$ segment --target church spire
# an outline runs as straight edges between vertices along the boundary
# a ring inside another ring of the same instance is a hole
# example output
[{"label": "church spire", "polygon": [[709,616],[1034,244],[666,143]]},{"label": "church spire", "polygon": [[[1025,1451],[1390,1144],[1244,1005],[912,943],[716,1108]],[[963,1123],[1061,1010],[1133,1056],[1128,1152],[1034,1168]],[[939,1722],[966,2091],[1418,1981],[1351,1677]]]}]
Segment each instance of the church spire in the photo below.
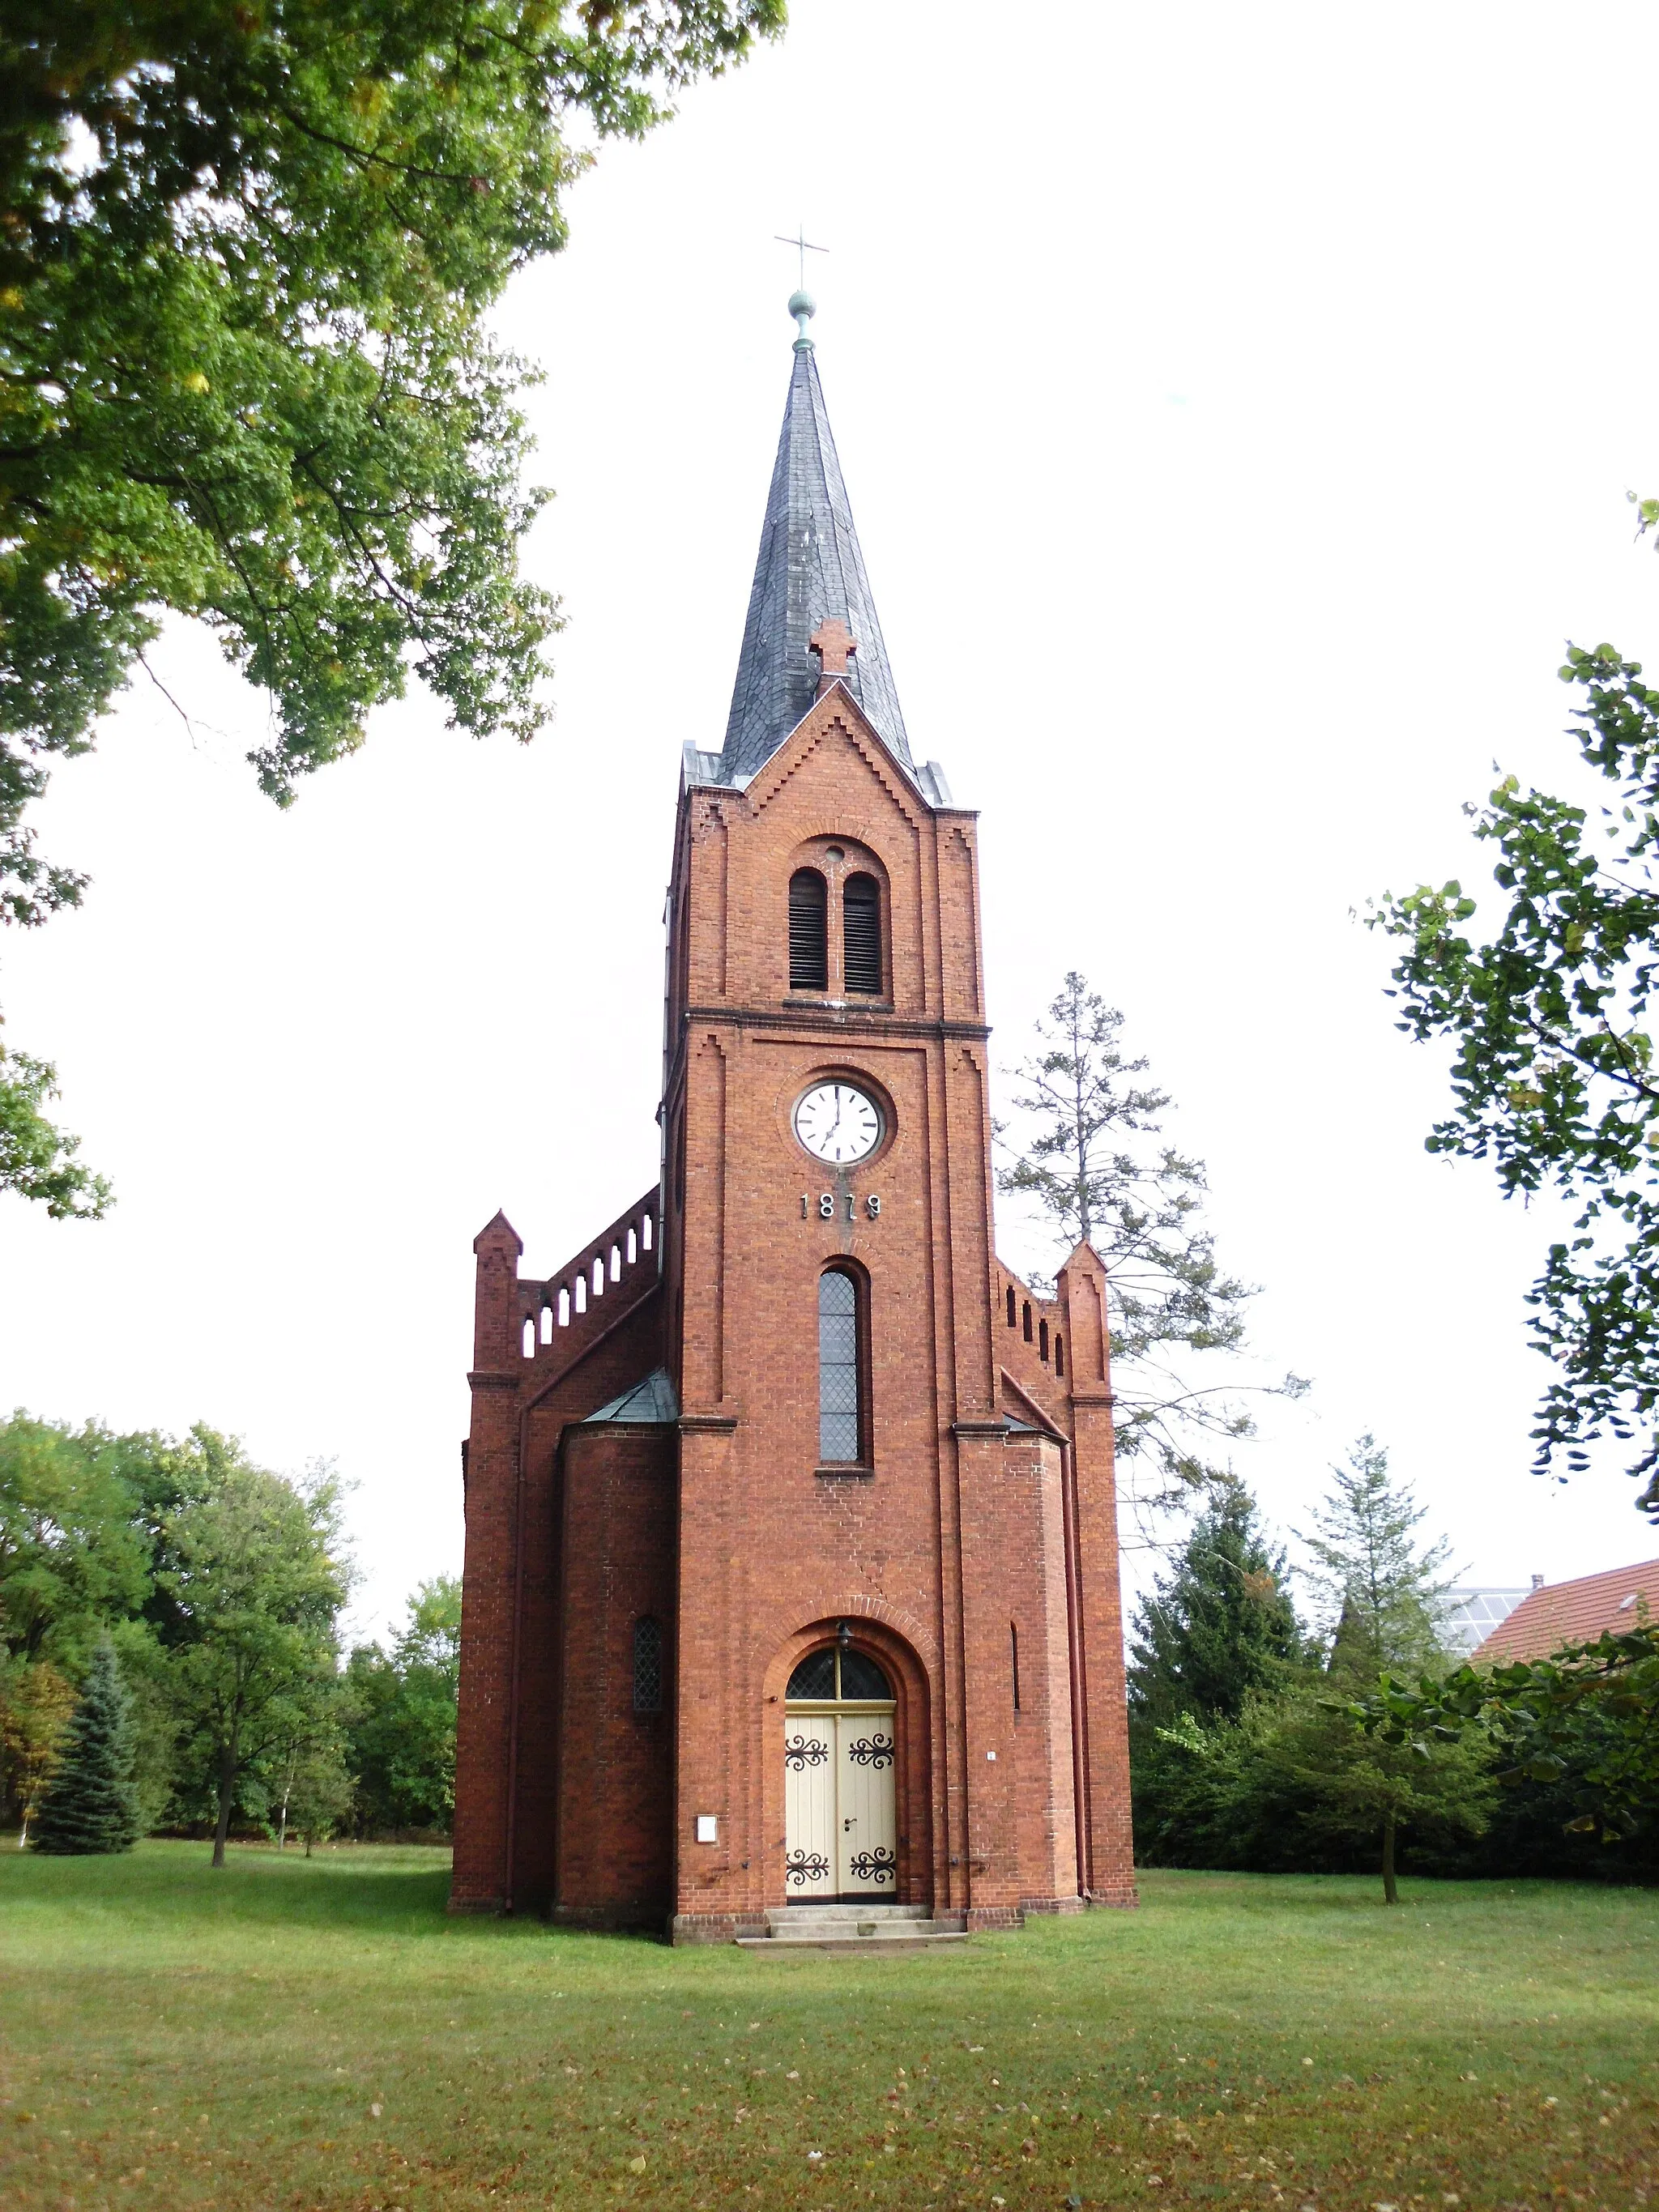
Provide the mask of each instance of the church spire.
[{"label": "church spire", "polygon": [[[854,528],[806,325],[815,305],[803,290],[788,303],[799,329],[786,411],[771,483],[721,762],[721,781],[742,783],[761,766],[810,708],[820,690],[820,675],[838,674],[890,750],[914,771],[899,702]],[[821,630],[851,641],[835,655],[842,665],[832,672],[817,637]]]}]

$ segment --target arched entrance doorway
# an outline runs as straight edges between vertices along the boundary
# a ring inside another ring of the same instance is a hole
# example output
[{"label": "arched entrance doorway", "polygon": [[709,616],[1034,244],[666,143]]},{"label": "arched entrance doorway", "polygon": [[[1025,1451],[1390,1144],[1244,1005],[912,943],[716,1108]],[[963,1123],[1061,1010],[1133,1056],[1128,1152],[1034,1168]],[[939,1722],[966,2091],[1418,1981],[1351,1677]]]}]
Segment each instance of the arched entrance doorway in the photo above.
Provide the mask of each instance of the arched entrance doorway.
[{"label": "arched entrance doorway", "polygon": [[786,1891],[790,1903],[895,1899],[897,1893],[895,1695],[886,1672],[873,1657],[841,1641],[807,1654],[790,1676],[786,1692]]}]

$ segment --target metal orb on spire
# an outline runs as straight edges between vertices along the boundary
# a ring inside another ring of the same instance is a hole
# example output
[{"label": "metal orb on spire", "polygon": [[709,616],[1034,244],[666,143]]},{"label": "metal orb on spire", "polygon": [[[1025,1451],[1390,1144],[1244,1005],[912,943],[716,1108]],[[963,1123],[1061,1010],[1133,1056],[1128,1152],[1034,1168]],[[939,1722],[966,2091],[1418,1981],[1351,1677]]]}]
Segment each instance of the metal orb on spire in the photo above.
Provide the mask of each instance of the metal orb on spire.
[{"label": "metal orb on spire", "polygon": [[795,343],[797,349],[811,349],[812,343],[807,333],[806,323],[816,313],[816,302],[805,288],[805,254],[809,251],[823,253],[829,250],[805,240],[804,226],[799,226],[794,238],[775,234],[777,241],[790,245],[797,249],[799,259],[799,285],[789,300],[787,312],[796,320],[798,333]]}]

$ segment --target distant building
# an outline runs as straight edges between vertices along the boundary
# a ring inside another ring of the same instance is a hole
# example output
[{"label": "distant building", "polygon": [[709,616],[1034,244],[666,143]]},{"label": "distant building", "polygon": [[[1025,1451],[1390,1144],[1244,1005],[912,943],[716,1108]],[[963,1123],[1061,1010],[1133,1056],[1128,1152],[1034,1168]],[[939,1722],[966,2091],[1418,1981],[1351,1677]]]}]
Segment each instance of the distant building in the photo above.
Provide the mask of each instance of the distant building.
[{"label": "distant building", "polygon": [[1593,1641],[1606,1631],[1629,1629],[1644,1620],[1659,1620],[1659,1559],[1551,1585],[1535,1577],[1534,1588],[1503,1618],[1472,1655],[1482,1664],[1544,1658],[1564,1645]]},{"label": "distant building", "polygon": [[[1445,1650],[1461,1657],[1469,1657],[1529,1594],[1528,1589],[1461,1586],[1446,1591],[1442,1601],[1441,1636]],[[1531,1587],[1535,1589],[1543,1584],[1543,1577],[1534,1575]]]}]

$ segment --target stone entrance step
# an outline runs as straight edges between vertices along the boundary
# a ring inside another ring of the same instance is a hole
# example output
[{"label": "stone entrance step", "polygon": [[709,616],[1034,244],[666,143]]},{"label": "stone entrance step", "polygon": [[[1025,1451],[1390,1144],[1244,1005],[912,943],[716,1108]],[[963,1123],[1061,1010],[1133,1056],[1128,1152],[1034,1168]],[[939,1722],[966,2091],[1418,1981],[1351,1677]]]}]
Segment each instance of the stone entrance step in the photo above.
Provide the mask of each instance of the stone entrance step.
[{"label": "stone entrance step", "polygon": [[791,1906],[766,1912],[767,1935],[737,1938],[738,1946],[757,1953],[780,1955],[808,1948],[840,1953],[915,1951],[962,1943],[969,1940],[959,1917],[934,1917],[927,1907],[876,1903]]}]

